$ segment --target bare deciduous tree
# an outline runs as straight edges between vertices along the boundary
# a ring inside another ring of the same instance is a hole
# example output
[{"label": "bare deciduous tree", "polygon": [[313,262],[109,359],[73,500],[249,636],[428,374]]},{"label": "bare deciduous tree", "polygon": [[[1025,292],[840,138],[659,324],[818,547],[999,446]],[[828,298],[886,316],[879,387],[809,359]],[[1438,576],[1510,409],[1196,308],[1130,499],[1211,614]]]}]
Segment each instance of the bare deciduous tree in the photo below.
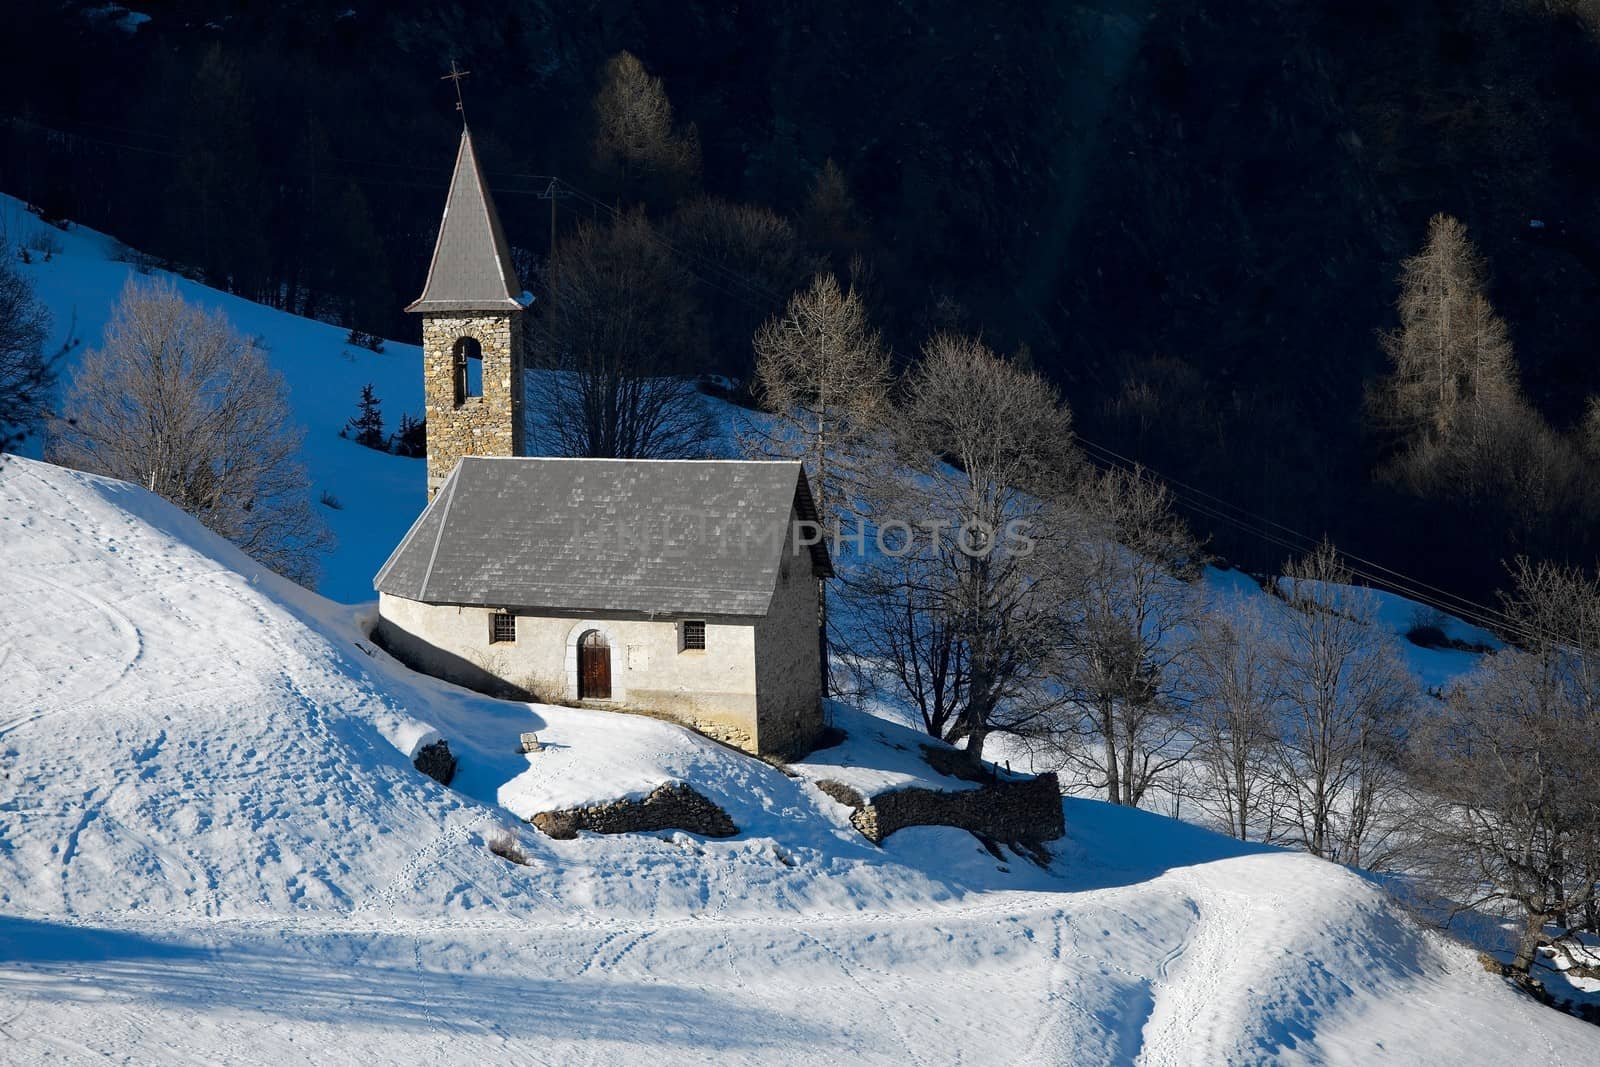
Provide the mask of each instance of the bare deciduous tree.
[{"label": "bare deciduous tree", "polygon": [[[845,639],[853,653],[876,674],[887,673],[896,691],[916,708],[926,733],[947,740],[958,736],[959,719],[965,708],[968,689],[967,649],[958,619],[950,614],[947,562],[936,552],[924,550],[897,557],[875,558],[851,575],[845,593],[854,623]],[[901,542],[892,536],[884,538],[891,548],[898,548]]]},{"label": "bare deciduous tree", "polygon": [[63,406],[68,417],[53,422],[46,456],[54,462],[134,482],[166,498],[264,564],[304,584],[315,582],[319,557],[332,542],[311,506],[308,480],[299,459],[301,432],[295,427],[282,382],[251,341],[238,334],[223,314],[189,305],[170,282],[129,281],[113,314],[100,348],[86,352]]},{"label": "bare deciduous tree", "polygon": [[55,384],[54,361],[44,352],[50,321],[48,310],[36,298],[29,280],[2,257],[7,246],[0,240],[0,452],[16,447],[39,426],[47,415],[48,400]]},{"label": "bare deciduous tree", "polygon": [[1334,547],[1326,541],[1309,555],[1288,565],[1279,585],[1291,610],[1284,613],[1281,669],[1283,709],[1279,724],[1279,781],[1302,844],[1315,855],[1360,865],[1390,827],[1380,818],[1390,803],[1399,744],[1415,708],[1414,683],[1387,634],[1375,624],[1376,604],[1371,592],[1357,587]]},{"label": "bare deciduous tree", "polygon": [[1224,821],[1230,834],[1241,840],[1273,840],[1277,827],[1277,807],[1273,772],[1281,682],[1278,669],[1282,654],[1256,600],[1235,596],[1209,605],[1198,620],[1186,659],[1187,676],[1193,700],[1191,719],[1202,804]]},{"label": "bare deciduous tree", "polygon": [[[746,453],[798,459],[804,462],[823,531],[834,530],[847,497],[862,490],[863,451],[868,437],[879,427],[889,410],[890,365],[888,355],[868,320],[865,305],[854,288],[842,289],[833,274],[816,274],[809,288],[792,296],[783,314],[767,321],[755,335],[756,393],[771,417],[770,424],[748,423],[741,432],[741,446]],[[824,684],[828,676],[827,644],[829,631],[825,585],[819,594],[821,607],[819,626]]]},{"label": "bare deciduous tree", "polygon": [[1086,534],[1065,547],[1055,568],[1055,582],[1061,594],[1057,680],[1083,718],[1066,724],[1068,733],[1093,738],[1093,747],[1063,746],[1063,757],[1087,773],[1095,786],[1105,788],[1112,803],[1138,805],[1153,784],[1187,757],[1183,693],[1175,666],[1184,649],[1184,632],[1192,622],[1194,597],[1187,583],[1198,571],[1200,549],[1173,508],[1170,491],[1140,470],[1114,469],[1082,478],[1074,493],[1074,503],[1090,522]]},{"label": "bare deciduous tree", "polygon": [[965,685],[964,706],[944,730],[947,740],[964,740],[968,758],[977,766],[990,733],[1026,731],[1036,724],[1047,703],[1041,686],[1054,607],[1037,572],[1034,550],[1057,535],[1059,518],[1052,510],[1061,484],[1074,470],[1070,412],[1051,385],[969,337],[940,333],[927,342],[897,426],[901,454],[913,475],[896,479],[898,494],[883,505],[881,515],[917,525],[923,556],[914,563],[898,560],[909,593],[908,608],[920,603],[928,613],[920,631],[909,624],[902,632],[909,641],[920,635],[936,658],[939,644],[958,640]]},{"label": "bare deciduous tree", "polygon": [[[1512,630],[1520,633],[1519,641],[1529,652],[1554,659],[1569,698],[1581,707],[1583,720],[1592,722],[1597,714],[1595,694],[1600,693],[1600,582],[1575,567],[1533,562],[1521,556],[1510,565],[1511,590],[1500,597]],[[1600,898],[1590,891],[1570,899],[1563,886],[1568,878],[1576,878],[1579,884],[1596,889],[1594,875],[1600,871],[1600,810],[1592,821],[1582,822],[1555,866],[1557,922],[1567,925],[1578,908],[1585,913],[1584,928],[1599,933]],[[1585,739],[1592,747],[1579,758],[1587,762],[1600,743],[1600,737],[1590,730]],[[1581,787],[1592,794],[1595,783],[1600,783],[1600,768],[1590,761],[1587,768],[1596,775]]]},{"label": "bare deciduous tree", "polygon": [[1548,925],[1592,924],[1596,912],[1595,849],[1600,837],[1600,809],[1594,799],[1600,786],[1600,582],[1576,569],[1523,561],[1512,567],[1514,590],[1505,599],[1521,649],[1507,649],[1491,655],[1423,721],[1410,748],[1410,768],[1423,792],[1415,829],[1424,844],[1422,869],[1432,883],[1464,910],[1507,901],[1519,911],[1523,923],[1511,968],[1525,982]]},{"label": "bare deciduous tree", "polygon": [[1591,395],[1586,401],[1584,414],[1580,427],[1580,438],[1583,449],[1591,461],[1600,456],[1600,396]]},{"label": "bare deciduous tree", "polygon": [[712,197],[698,197],[678,207],[664,228],[673,245],[694,259],[705,276],[693,280],[699,304],[705,313],[706,330],[714,365],[748,381],[753,365],[752,340],[763,321],[782,310],[785,300],[812,272],[801,256],[798,238],[791,223],[764,207],[734,203]]},{"label": "bare deciduous tree", "polygon": [[695,331],[693,305],[685,296],[687,276],[641,213],[625,213],[606,229],[585,225],[556,251],[553,282],[543,319],[529,324],[530,362],[543,372],[529,376],[528,399],[533,412],[532,438],[540,450],[560,455],[615,458],[683,458],[705,455],[713,435],[703,400],[685,374]]}]

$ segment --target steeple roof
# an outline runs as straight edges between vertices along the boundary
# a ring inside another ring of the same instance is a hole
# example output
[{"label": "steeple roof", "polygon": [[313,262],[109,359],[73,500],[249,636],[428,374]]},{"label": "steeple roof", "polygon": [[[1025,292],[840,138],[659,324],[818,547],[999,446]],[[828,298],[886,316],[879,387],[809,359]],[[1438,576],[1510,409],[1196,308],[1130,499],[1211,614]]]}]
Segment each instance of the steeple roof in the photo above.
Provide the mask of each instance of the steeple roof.
[{"label": "steeple roof", "polygon": [[520,310],[523,306],[518,299],[521,289],[512,266],[502,227],[476,156],[470,132],[464,127],[449,193],[425,287],[420,297],[405,309],[409,312],[474,312]]}]

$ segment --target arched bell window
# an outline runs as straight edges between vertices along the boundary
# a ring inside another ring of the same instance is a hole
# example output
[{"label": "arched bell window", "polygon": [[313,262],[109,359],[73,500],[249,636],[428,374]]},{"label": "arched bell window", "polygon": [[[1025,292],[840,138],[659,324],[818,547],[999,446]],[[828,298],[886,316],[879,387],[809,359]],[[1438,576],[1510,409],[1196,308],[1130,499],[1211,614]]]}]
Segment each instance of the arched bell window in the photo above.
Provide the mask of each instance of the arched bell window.
[{"label": "arched bell window", "polygon": [[456,341],[453,350],[453,376],[455,405],[460,406],[469,398],[478,398],[483,395],[482,380],[482,351],[480,343],[473,337],[462,337]]}]

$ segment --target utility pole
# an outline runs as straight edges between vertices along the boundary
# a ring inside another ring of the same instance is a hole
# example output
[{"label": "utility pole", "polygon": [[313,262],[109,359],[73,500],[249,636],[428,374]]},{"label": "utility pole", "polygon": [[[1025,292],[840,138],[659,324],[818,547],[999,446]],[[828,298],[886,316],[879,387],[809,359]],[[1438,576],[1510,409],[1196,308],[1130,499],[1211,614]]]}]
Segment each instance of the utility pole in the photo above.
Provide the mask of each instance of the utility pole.
[{"label": "utility pole", "polygon": [[552,178],[544,191],[537,194],[538,198],[548,200],[550,207],[549,240],[549,258],[547,264],[547,289],[553,292],[555,281],[555,258],[557,242],[557,201],[574,195],[572,190],[564,187],[558,178]]}]

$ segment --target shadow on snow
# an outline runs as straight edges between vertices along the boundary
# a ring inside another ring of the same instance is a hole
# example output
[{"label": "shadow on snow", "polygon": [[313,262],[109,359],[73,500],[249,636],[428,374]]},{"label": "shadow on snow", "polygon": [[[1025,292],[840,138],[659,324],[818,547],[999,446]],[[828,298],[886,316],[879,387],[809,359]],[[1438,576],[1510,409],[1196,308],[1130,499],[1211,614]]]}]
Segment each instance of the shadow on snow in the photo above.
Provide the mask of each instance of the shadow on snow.
[{"label": "shadow on snow", "polygon": [[761,1028],[728,1025],[752,1006],[703,990],[670,983],[623,982],[611,977],[555,979],[462,971],[448,972],[367,960],[377,952],[409,960],[417,950],[414,938],[390,934],[311,936],[288,946],[271,937],[251,941],[249,935],[205,946],[130,932],[0,916],[0,994],[14,1003],[32,998],[55,1002],[102,1002],[107,998],[148,1001],[206,1013],[228,1009],[292,1021],[505,1036],[636,1042],[646,1035],[652,1042],[685,1047],[780,1047],[825,1036],[805,1020],[767,1013]]}]

